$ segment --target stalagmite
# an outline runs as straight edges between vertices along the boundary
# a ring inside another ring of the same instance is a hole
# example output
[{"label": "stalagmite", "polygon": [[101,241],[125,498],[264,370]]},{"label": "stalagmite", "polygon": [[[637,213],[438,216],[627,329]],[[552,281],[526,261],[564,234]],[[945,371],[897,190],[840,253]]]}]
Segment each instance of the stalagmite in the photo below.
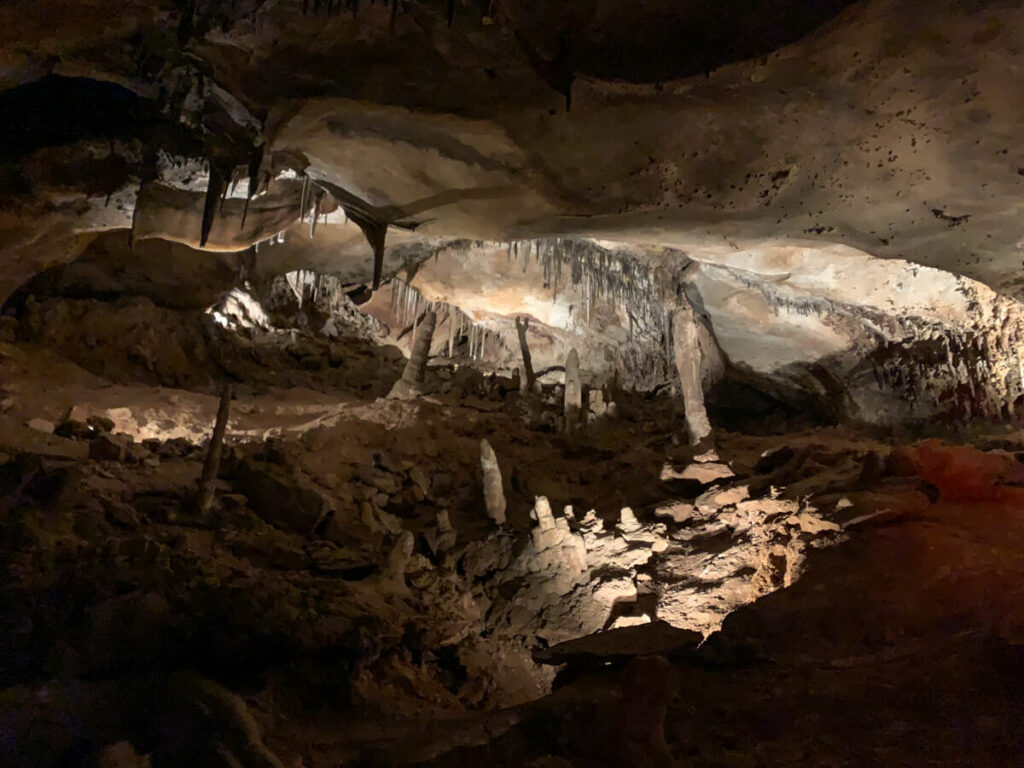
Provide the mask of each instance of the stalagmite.
[{"label": "stalagmite", "polygon": [[572,433],[579,427],[582,404],[582,389],[580,377],[580,371],[579,356],[577,351],[574,347],[567,356],[565,365],[564,412],[567,433]]},{"label": "stalagmite", "polygon": [[436,517],[436,528],[427,534],[428,543],[435,554],[441,554],[451,549],[455,546],[457,539],[457,533],[451,523],[448,509],[442,509],[437,512]]},{"label": "stalagmite", "polygon": [[428,310],[424,315],[416,333],[410,357],[403,371],[402,377],[396,383],[389,394],[389,398],[405,399],[416,397],[421,393],[434,330],[436,322],[436,315],[432,310]]},{"label": "stalagmite", "polygon": [[408,564],[412,556],[415,544],[415,539],[412,532],[404,530],[399,535],[389,554],[387,572],[388,577],[399,586],[405,588],[405,575]]},{"label": "stalagmite", "polygon": [[501,474],[496,455],[486,438],[480,441],[481,466],[483,473],[483,484],[486,510],[489,517],[499,525],[504,525],[506,521],[506,500],[504,495]]},{"label": "stalagmite", "polygon": [[521,319],[518,316],[515,320],[523,362],[524,375],[523,383],[527,392],[533,392],[536,379],[532,365],[532,361],[527,339],[526,335],[529,325],[529,318],[525,317]]},{"label": "stalagmite", "polygon": [[712,432],[705,406],[700,372],[701,358],[696,321],[691,307],[686,304],[675,311],[672,322],[673,349],[689,434],[690,443],[696,445]]},{"label": "stalagmite", "polygon": [[451,359],[454,357],[455,333],[455,318],[453,309],[449,307],[448,318],[448,358]]},{"label": "stalagmite", "polygon": [[228,422],[232,389],[229,383],[223,389],[219,405],[214,428],[199,484],[197,499],[197,506],[200,513],[205,514],[209,512],[214,498],[214,487],[218,476],[223,440]]},{"label": "stalagmite", "polygon": [[535,498],[534,515],[537,521],[537,527],[541,530],[555,529],[555,524],[553,514],[549,501],[546,496],[539,496]]}]

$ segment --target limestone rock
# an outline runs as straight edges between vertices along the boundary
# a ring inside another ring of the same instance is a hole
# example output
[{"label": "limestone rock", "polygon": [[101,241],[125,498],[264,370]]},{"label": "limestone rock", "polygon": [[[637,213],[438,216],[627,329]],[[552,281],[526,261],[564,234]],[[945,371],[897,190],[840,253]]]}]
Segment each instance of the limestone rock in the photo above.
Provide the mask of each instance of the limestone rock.
[{"label": "limestone rock", "polygon": [[39,418],[33,418],[27,422],[27,426],[31,429],[48,434],[54,433],[55,427],[54,422]]},{"label": "limestone rock", "polygon": [[682,480],[690,480],[698,482],[704,485],[709,485],[715,482],[733,477],[734,473],[727,465],[715,462],[695,462],[687,466],[681,471],[676,471],[668,462],[662,467],[661,481]]},{"label": "limestone rock", "polygon": [[684,523],[691,519],[694,515],[695,510],[694,505],[686,502],[670,502],[656,508],[655,513],[655,518],[667,518],[678,524]]}]

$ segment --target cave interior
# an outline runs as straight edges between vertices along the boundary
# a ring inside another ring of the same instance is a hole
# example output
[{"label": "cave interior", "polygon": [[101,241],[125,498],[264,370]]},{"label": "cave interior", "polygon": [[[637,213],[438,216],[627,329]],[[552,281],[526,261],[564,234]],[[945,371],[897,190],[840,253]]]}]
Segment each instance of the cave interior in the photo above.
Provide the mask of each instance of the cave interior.
[{"label": "cave interior", "polygon": [[16,768],[404,768],[1022,766],[1024,755],[1024,2],[1011,0],[8,0],[0,13],[0,765]]}]

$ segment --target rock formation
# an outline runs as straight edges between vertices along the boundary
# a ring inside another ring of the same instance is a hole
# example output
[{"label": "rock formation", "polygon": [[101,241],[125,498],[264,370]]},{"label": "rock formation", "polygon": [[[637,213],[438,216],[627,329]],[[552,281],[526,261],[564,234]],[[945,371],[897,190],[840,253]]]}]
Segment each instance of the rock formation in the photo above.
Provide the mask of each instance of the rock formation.
[{"label": "rock formation", "polygon": [[415,538],[411,531],[402,531],[390,550],[387,563],[387,577],[395,584],[404,589],[406,585],[406,572],[413,554],[415,543]]},{"label": "rock formation", "polygon": [[485,507],[487,514],[497,525],[502,526],[506,523],[506,505],[501,472],[495,452],[486,439],[480,439],[480,461],[483,477],[483,484]]},{"label": "rock formation", "polygon": [[565,365],[564,412],[566,431],[571,434],[578,429],[582,410],[582,387],[580,375],[580,367],[579,356],[576,350],[572,349],[566,358]]},{"label": "rock formation", "polygon": [[522,360],[522,386],[527,393],[533,393],[536,379],[533,368],[531,356],[528,343],[527,334],[529,327],[529,317],[522,318],[516,317],[515,323]]},{"label": "rock formation", "polygon": [[1020,225],[1024,116],[1019,84],[1024,6],[1019,0],[801,0],[470,2],[16,0],[0,7],[0,766],[23,768],[74,766],[575,766],[1019,766],[1023,761],[1024,548],[1024,244]]},{"label": "rock formation", "polygon": [[673,353],[688,431],[691,444],[701,443],[711,432],[711,426],[708,419],[700,373],[701,365],[701,356],[696,324],[692,309],[689,305],[684,305],[673,312],[671,329]]},{"label": "rock formation", "polygon": [[407,399],[418,396],[422,391],[426,376],[426,369],[436,321],[436,313],[432,310],[427,310],[424,315],[414,335],[415,338],[409,359],[402,373],[402,377],[394,386],[388,397],[402,399]]},{"label": "rock formation", "polygon": [[216,421],[211,436],[208,450],[199,484],[197,499],[197,506],[201,514],[207,514],[212,506],[214,498],[214,485],[218,476],[224,438],[228,422],[232,389],[230,384],[225,386],[220,398]]}]

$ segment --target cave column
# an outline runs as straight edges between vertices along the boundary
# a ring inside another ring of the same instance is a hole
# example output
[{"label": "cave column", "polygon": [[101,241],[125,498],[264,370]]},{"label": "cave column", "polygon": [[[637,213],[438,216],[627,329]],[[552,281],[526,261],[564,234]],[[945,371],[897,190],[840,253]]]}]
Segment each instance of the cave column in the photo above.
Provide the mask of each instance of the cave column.
[{"label": "cave column", "polygon": [[679,379],[690,443],[694,445],[699,443],[711,433],[711,427],[705,407],[701,377],[701,355],[697,323],[692,307],[687,303],[675,310],[672,319],[672,336],[674,360]]},{"label": "cave column", "polygon": [[402,376],[394,386],[389,395],[390,398],[405,399],[413,398],[421,394],[422,387],[426,377],[426,370],[436,322],[436,316],[433,310],[429,310],[424,313],[422,321],[416,331],[410,357],[403,371]]},{"label": "cave column", "polygon": [[523,372],[522,385],[525,389],[525,392],[534,393],[536,379],[532,365],[532,360],[528,344],[527,333],[529,326],[529,317],[516,317],[515,321],[523,362]]}]

